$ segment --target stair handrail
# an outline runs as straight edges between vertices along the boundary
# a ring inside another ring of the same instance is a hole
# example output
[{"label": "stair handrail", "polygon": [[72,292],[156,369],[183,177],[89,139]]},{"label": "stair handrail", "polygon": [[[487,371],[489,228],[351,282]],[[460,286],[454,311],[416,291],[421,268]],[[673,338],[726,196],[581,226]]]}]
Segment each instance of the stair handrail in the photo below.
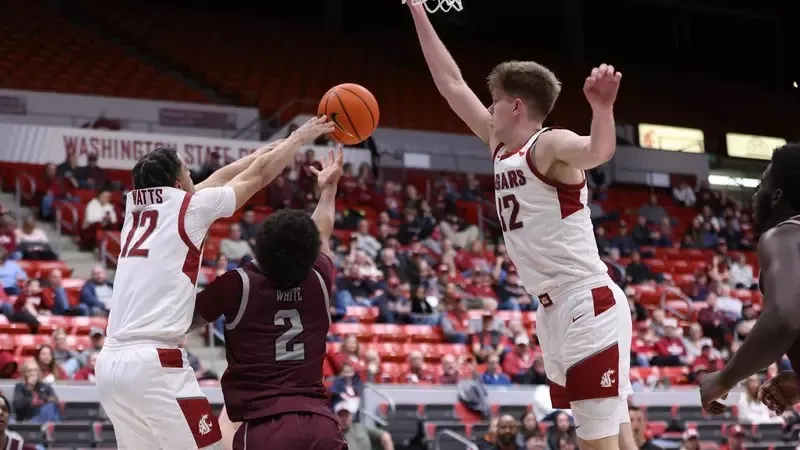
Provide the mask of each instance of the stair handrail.
[{"label": "stair handrail", "polygon": [[391,415],[390,417],[393,417],[393,415],[396,411],[396,403],[393,398],[382,392],[374,388],[373,388],[368,384],[364,386],[364,391],[368,390],[374,392],[378,396],[386,400],[388,404]]},{"label": "stair handrail", "polygon": [[[662,292],[660,300],[661,308],[665,311],[669,312],[683,320],[687,320],[691,318],[691,311],[693,311],[693,301],[677,287],[670,287]],[[690,312],[690,317],[685,317],[676,310],[667,306],[667,298],[672,296],[671,300],[683,301],[688,305],[688,309]]]},{"label": "stair handrail", "polygon": [[368,417],[374,421],[379,425],[384,428],[388,427],[388,422],[383,418],[379,416],[364,409],[359,409],[359,413]]},{"label": "stair handrail", "polygon": [[[68,231],[77,232],[78,230],[79,213],[77,209],[74,204],[69,201],[59,201],[55,203],[57,229],[60,235],[63,230],[61,229],[65,229]],[[61,207],[65,206],[71,210],[73,214],[72,220],[70,224],[64,224],[62,220]],[[63,225],[69,225],[68,227]]]},{"label": "stair handrail", "polygon": [[479,447],[475,443],[463,436],[451,430],[447,429],[442,429],[444,430],[437,431],[434,442],[434,449],[439,450],[440,448],[440,442],[442,437],[446,436],[465,444],[466,448],[470,450],[479,450]]}]

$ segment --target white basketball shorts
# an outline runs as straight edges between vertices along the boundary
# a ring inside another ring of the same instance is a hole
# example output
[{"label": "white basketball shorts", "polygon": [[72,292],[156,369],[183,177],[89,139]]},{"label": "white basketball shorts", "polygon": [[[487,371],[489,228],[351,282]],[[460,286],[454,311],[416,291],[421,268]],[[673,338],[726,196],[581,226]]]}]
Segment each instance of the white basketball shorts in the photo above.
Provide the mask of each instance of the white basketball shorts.
[{"label": "white basketball shorts", "polygon": [[629,375],[632,328],[630,309],[624,292],[604,273],[565,285],[539,296],[541,305],[537,312],[537,322],[536,333],[543,352],[545,371],[549,381],[551,399],[554,408],[572,408],[578,437],[585,440],[594,440],[619,434],[619,425],[630,421],[627,406],[627,398],[632,392]]},{"label": "white basketball shorts", "polygon": [[154,449],[173,450],[222,449],[220,428],[209,403],[202,391],[188,362],[185,352],[179,348],[160,348],[151,343],[129,344],[110,343],[108,338],[96,364],[96,384],[101,405],[113,424],[119,449],[132,450]]}]

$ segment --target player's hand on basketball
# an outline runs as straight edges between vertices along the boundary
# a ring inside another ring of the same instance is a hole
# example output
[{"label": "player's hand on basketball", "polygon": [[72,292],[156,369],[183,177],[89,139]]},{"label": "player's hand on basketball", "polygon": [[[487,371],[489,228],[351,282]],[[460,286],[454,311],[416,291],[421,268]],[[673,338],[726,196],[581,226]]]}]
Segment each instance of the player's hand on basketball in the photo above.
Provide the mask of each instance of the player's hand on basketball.
[{"label": "player's hand on basketball", "polygon": [[312,166],[310,166],[311,171],[317,176],[317,181],[320,188],[323,188],[337,185],[339,180],[343,173],[344,158],[342,146],[338,144],[336,151],[332,150],[329,150],[329,155],[323,163],[323,169],[320,170]]},{"label": "player's hand on basketball", "polygon": [[759,388],[758,393],[758,399],[772,411],[779,415],[792,408],[794,404],[800,403],[800,392],[798,392],[797,380],[794,372],[790,371],[784,371],[763,383]]},{"label": "player's hand on basketball", "polygon": [[732,387],[726,385],[722,377],[721,372],[714,372],[705,376],[700,382],[700,389],[701,403],[704,410],[710,414],[715,415],[721,415],[725,410],[725,406],[718,400],[726,400],[729,391]]},{"label": "player's hand on basketball", "polygon": [[598,67],[592,69],[591,74],[586,78],[583,89],[585,96],[593,109],[604,109],[613,107],[618,91],[622,75],[621,73],[616,71],[612,65],[602,64]]},{"label": "player's hand on basketball", "polygon": [[324,134],[332,133],[335,129],[333,122],[328,120],[325,115],[312,118],[293,132],[292,135],[298,137],[304,144],[308,144],[314,141],[320,136]]}]

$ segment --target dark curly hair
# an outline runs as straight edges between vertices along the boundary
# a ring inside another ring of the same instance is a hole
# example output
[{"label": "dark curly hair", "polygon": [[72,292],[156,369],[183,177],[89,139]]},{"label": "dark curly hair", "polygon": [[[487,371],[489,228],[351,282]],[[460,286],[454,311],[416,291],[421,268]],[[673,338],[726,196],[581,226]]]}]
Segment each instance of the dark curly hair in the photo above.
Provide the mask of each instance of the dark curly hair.
[{"label": "dark curly hair", "polygon": [[307,213],[301,210],[283,209],[272,214],[260,225],[256,237],[256,256],[260,269],[270,280],[276,289],[289,289],[297,286],[306,279],[320,251],[321,243],[319,231],[315,223]]},{"label": "dark curly hair", "polygon": [[135,165],[132,171],[134,189],[141,189],[157,187],[173,187],[178,179],[181,169],[182,163],[175,149],[160,147],[145,155],[140,158]]},{"label": "dark curly hair", "polygon": [[775,149],[772,156],[771,176],[773,181],[773,189],[781,189],[784,197],[789,205],[796,211],[800,210],[800,144],[794,143],[789,143]]}]

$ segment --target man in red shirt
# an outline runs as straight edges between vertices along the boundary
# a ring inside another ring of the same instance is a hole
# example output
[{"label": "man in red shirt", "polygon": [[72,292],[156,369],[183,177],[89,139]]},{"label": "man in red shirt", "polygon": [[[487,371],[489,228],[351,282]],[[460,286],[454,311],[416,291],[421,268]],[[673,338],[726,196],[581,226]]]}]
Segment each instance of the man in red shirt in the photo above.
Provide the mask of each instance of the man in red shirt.
[{"label": "man in red shirt", "polygon": [[38,332],[39,322],[36,317],[38,315],[49,315],[54,304],[51,291],[42,289],[37,279],[28,279],[24,292],[18,297],[13,306],[13,312],[9,318],[10,322],[25,323],[31,327],[32,333],[36,334]]},{"label": "man in red shirt", "polygon": [[75,380],[83,380],[88,381],[94,383],[95,377],[95,368],[97,360],[99,353],[95,352],[91,352],[87,360],[87,366],[81,369],[76,372],[73,378]]},{"label": "man in red shirt", "polygon": [[535,353],[530,346],[530,338],[526,335],[518,335],[514,341],[515,346],[511,351],[506,354],[502,364],[503,372],[509,375],[514,383],[520,383],[525,377],[533,365],[535,360]]},{"label": "man in red shirt", "polygon": [[656,355],[653,359],[653,365],[662,366],[677,366],[684,365],[686,361],[687,352],[682,339],[678,333],[678,324],[676,319],[672,318],[668,318],[663,321],[665,335],[656,343]]}]

